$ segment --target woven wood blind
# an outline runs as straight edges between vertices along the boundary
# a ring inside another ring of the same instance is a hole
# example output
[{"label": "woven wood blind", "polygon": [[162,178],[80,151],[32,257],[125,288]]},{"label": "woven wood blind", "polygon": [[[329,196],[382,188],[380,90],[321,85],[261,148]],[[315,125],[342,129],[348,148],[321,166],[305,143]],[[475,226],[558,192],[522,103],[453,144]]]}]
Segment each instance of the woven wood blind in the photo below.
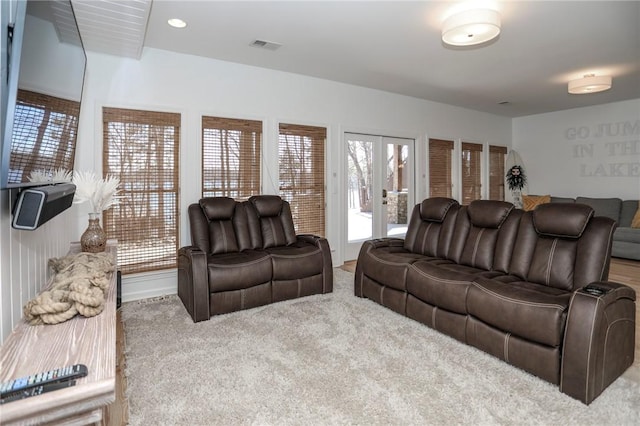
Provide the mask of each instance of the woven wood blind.
[{"label": "woven wood blind", "polygon": [[468,143],[462,142],[461,180],[462,190],[462,204],[467,205],[472,201],[481,199],[481,167],[483,146],[480,144]]},{"label": "woven wood blind", "polygon": [[453,141],[434,139],[429,139],[429,169],[430,197],[446,197],[451,198],[452,194],[452,154],[454,147]]},{"label": "woven wood blind", "polygon": [[31,172],[36,170],[51,171],[61,168],[69,171],[73,171],[78,120],[80,106],[79,102],[64,99],[39,93],[23,90],[18,90],[10,159],[10,168],[8,182],[13,183],[18,183],[26,181]]},{"label": "woven wood blind", "polygon": [[280,124],[279,131],[279,177],[280,185],[279,189],[281,197],[290,203],[294,222],[297,233],[312,234],[320,236],[325,236],[325,162],[324,158],[326,135],[326,128],[288,124]]},{"label": "woven wood blind", "polygon": [[252,196],[260,193],[260,172],[261,154],[262,122],[258,121],[202,116],[202,197],[219,196],[226,196],[241,200],[245,200]]},{"label": "woven wood blind", "polygon": [[507,153],[507,148],[502,146],[497,146],[489,145],[489,199],[494,200],[499,200],[504,201],[505,197],[505,161]]},{"label": "woven wood blind", "polygon": [[104,213],[104,225],[107,236],[118,239],[118,266],[124,274],[177,267],[176,254],[178,249],[180,216],[178,204],[179,196],[179,164],[180,114],[104,107],[103,112],[103,173],[113,175],[120,179],[119,203]]}]

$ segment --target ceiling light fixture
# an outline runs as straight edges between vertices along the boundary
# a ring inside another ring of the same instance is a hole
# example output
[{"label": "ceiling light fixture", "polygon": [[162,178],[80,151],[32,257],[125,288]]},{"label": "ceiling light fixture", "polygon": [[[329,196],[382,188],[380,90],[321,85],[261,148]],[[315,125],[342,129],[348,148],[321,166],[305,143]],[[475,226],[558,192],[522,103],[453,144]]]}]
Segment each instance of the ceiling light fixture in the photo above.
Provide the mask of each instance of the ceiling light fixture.
[{"label": "ceiling light fixture", "polygon": [[177,18],[172,18],[167,21],[167,22],[169,25],[175,28],[184,28],[188,25],[187,24],[184,20]]},{"label": "ceiling light fixture", "polygon": [[476,9],[474,10],[466,10],[450,16],[444,20],[442,30],[442,41],[447,44],[455,46],[468,46],[475,45],[487,42],[493,39],[499,35],[501,30],[500,14],[497,11],[489,9]]},{"label": "ceiling light fixture", "polygon": [[612,85],[612,76],[597,76],[594,74],[587,74],[582,78],[569,81],[568,86],[568,93],[573,94],[585,94],[601,92],[610,89]]}]

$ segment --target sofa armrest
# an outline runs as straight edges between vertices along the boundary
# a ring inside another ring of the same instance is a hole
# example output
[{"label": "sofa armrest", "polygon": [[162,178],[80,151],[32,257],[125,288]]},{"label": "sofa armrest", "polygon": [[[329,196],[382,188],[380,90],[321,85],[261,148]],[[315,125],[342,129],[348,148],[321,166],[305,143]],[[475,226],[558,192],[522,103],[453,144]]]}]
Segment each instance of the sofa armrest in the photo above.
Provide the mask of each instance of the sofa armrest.
[{"label": "sofa armrest", "polygon": [[210,299],[207,270],[207,256],[203,251],[194,246],[187,246],[179,249],[178,254],[178,295],[195,323],[210,319],[210,308],[209,303]]},{"label": "sofa armrest", "polygon": [[333,291],[333,271],[331,251],[328,241],[326,238],[310,234],[300,234],[296,236],[300,240],[316,246],[321,250],[323,262],[323,293],[329,293]]},{"label": "sofa armrest", "polygon": [[594,282],[574,292],[568,310],[564,339],[560,383],[560,390],[586,404],[590,403],[634,362],[636,310],[635,305],[636,294],[634,290],[628,286],[613,282]]},{"label": "sofa armrest", "polygon": [[368,240],[363,243],[360,250],[357,261],[354,282],[354,294],[358,297],[363,297],[363,290],[362,292],[364,275],[362,269],[362,264],[361,260],[367,253],[373,249],[388,247],[404,248],[404,240],[399,238],[387,237],[376,239]]}]

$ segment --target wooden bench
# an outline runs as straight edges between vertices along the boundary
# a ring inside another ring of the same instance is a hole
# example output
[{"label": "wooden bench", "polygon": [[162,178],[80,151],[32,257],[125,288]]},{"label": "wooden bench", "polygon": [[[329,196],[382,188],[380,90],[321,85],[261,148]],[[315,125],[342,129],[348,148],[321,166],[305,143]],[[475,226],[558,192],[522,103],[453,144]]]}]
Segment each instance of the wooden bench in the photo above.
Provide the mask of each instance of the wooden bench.
[{"label": "wooden bench", "polygon": [[[78,424],[93,424],[102,422],[104,408],[115,400],[116,348],[116,272],[111,275],[104,312],[94,317],[86,318],[78,315],[67,321],[59,324],[31,326],[23,320],[7,338],[0,349],[0,382],[22,377],[57,368],[75,364],[85,364],[88,368],[88,376],[78,380],[75,386],[0,405],[0,422],[3,426],[15,424],[67,423]],[[116,258],[118,243],[114,240],[108,240],[106,250]],[[69,255],[80,251],[79,243],[72,243]]]}]

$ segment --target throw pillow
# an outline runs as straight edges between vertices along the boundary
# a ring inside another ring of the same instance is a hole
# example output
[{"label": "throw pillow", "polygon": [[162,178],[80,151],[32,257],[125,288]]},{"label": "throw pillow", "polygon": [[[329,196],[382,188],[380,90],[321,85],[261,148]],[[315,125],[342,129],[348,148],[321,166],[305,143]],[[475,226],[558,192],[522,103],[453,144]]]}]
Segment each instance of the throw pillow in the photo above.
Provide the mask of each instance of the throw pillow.
[{"label": "throw pillow", "polygon": [[632,220],[631,227],[634,228],[640,228],[640,203],[639,201],[639,206]]},{"label": "throw pillow", "polygon": [[536,195],[522,195],[523,205],[523,210],[528,211],[534,210],[537,206],[541,204],[550,203],[551,199],[550,200],[550,195],[534,196]]}]

